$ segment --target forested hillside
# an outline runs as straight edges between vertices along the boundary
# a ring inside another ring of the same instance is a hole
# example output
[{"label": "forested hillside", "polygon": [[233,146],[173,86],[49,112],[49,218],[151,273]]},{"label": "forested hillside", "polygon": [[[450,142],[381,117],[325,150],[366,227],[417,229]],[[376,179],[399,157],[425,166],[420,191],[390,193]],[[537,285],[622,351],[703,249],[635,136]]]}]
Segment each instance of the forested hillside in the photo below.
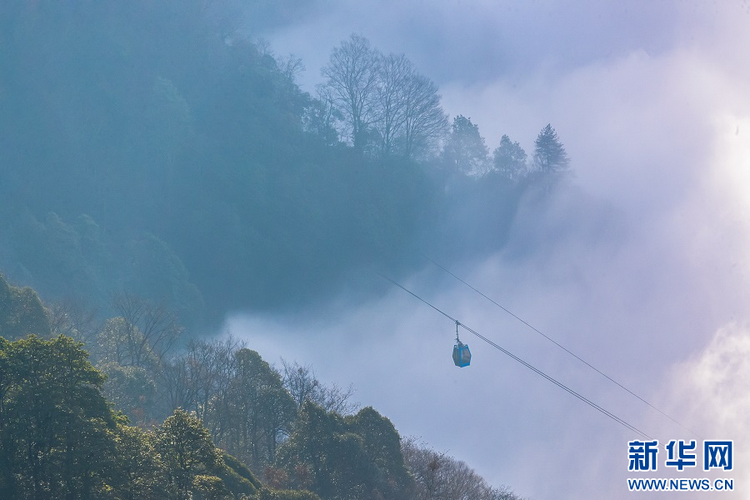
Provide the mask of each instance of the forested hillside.
[{"label": "forested hillside", "polygon": [[125,293],[170,305],[182,324],[194,329],[220,322],[227,311],[279,308],[327,296],[364,268],[377,266],[396,274],[420,266],[417,255],[426,248],[454,257],[461,252],[455,242],[462,237],[471,238],[474,253],[502,246],[520,198],[532,186],[549,185],[539,179],[568,169],[567,157],[551,126],[541,131],[533,157],[505,135],[492,156],[475,124],[462,115],[450,120],[440,106],[439,88],[402,54],[383,54],[358,34],[331,48],[330,64],[320,69],[327,79],[314,96],[301,90],[294,81],[303,61],[276,57],[266,45],[253,43],[230,2],[185,1],[73,2],[33,2],[10,0],[0,7],[0,269],[16,282],[33,286],[49,300],[83,304],[96,309],[100,319],[117,314],[112,298]]},{"label": "forested hillside", "polygon": [[[45,308],[33,289],[13,287],[0,275],[0,497],[18,499],[256,499],[260,500],[371,499],[438,499],[511,500],[517,498],[510,490],[493,488],[464,464],[410,441],[403,442],[391,422],[370,406],[359,410],[349,399],[351,392],[320,384],[311,369],[290,362],[279,371],[246,346],[232,340],[190,343],[184,353],[167,357],[163,342],[166,334],[177,334],[170,325],[157,320],[151,330],[142,330],[125,317],[110,318],[88,345],[64,334],[82,336],[72,319]],[[145,316],[158,314],[149,304],[129,299],[129,312],[140,308]]]},{"label": "forested hillside", "polygon": [[[750,267],[747,160],[750,156],[750,69],[740,48],[750,39],[748,2],[687,2],[303,0],[0,0],[0,499],[333,500],[518,500],[512,489],[535,499],[626,498],[633,471],[622,464],[625,444],[650,436],[671,443],[687,429],[735,445],[736,464],[746,463],[746,400]],[[741,496],[743,472],[714,468],[709,475],[726,478]],[[665,481],[689,479],[690,471],[659,466]]]},{"label": "forested hillside", "polygon": [[512,492],[491,487],[468,466],[413,440],[402,440],[391,422],[371,407],[358,408],[346,386],[322,384],[311,367],[289,362],[275,368],[241,340],[206,336],[232,311],[289,311],[332,298],[343,289],[367,297],[381,286],[372,270],[386,270],[395,277],[420,269],[425,251],[438,258],[462,259],[502,248],[521,202],[542,203],[570,169],[565,149],[550,124],[541,129],[531,156],[506,135],[492,150],[469,117],[446,115],[437,85],[403,54],[385,54],[358,33],[331,47],[329,64],[319,69],[326,81],[311,95],[294,81],[304,61],[278,56],[243,27],[236,3],[219,1],[35,2],[12,0],[0,5],[0,482],[1,498],[118,498],[399,499],[514,499]]}]

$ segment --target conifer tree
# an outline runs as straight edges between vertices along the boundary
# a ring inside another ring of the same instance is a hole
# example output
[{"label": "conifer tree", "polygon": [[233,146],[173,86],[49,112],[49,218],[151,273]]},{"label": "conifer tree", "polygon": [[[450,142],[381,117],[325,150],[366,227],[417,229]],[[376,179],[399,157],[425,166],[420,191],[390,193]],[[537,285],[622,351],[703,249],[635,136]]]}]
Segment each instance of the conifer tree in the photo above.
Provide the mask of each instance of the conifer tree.
[{"label": "conifer tree", "polygon": [[528,156],[518,142],[512,142],[507,135],[503,135],[501,139],[500,144],[493,152],[493,167],[501,176],[511,180],[517,180],[525,175],[527,171],[526,160]]},{"label": "conifer tree", "polygon": [[483,175],[487,169],[489,152],[484,139],[479,132],[478,126],[472,123],[470,118],[459,115],[454,118],[450,135],[443,150],[443,161],[450,168],[455,169],[467,175]]},{"label": "conifer tree", "polygon": [[564,147],[560,141],[554,128],[548,123],[540,132],[535,142],[534,165],[541,173],[560,173],[568,170],[570,161]]}]

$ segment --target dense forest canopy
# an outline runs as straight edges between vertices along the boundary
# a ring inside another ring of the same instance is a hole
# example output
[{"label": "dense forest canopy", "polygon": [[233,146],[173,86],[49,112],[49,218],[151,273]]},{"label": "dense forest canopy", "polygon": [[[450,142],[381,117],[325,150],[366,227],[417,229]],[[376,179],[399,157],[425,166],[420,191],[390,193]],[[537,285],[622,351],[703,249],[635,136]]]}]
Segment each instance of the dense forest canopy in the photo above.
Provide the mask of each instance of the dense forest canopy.
[{"label": "dense forest canopy", "polygon": [[501,247],[522,198],[542,200],[569,169],[564,147],[549,124],[539,135],[531,162],[522,147],[505,136],[492,155],[476,124],[462,114],[450,119],[443,109],[438,86],[403,54],[385,54],[358,33],[331,47],[329,63],[320,69],[325,80],[312,95],[294,81],[302,60],[278,57],[240,28],[237,3],[171,0],[163,2],[5,2],[0,10],[0,269],[16,283],[35,287],[48,302],[42,303],[31,288],[19,288],[0,278],[1,443],[3,455],[0,493],[15,498],[380,498],[516,498],[509,490],[494,489],[467,466],[414,441],[403,441],[389,420],[370,407],[361,409],[351,401],[351,389],[321,384],[310,367],[287,363],[279,370],[239,340],[201,338],[231,311],[289,308],[324,300],[378,267],[397,274],[417,270],[424,247],[455,258],[465,253],[456,240],[470,237],[472,252],[489,252]]},{"label": "dense forest canopy", "polygon": [[255,351],[234,340],[192,341],[183,352],[167,356],[163,340],[180,334],[160,309],[131,296],[117,299],[122,316],[110,318],[86,344],[68,336],[84,336],[74,318],[45,307],[33,289],[13,286],[0,275],[0,478],[0,497],[17,499],[227,499],[287,500],[412,498],[494,500],[518,499],[508,488],[495,489],[464,464],[411,440],[403,441],[391,422],[371,407],[361,408],[350,401],[351,392],[321,384],[310,367],[286,362],[281,371],[270,365]]},{"label": "dense forest canopy", "polygon": [[[391,284],[386,276],[571,387],[653,435],[675,422],[655,423],[668,413],[702,434],[734,440],[741,463],[747,399],[749,301],[747,179],[750,74],[740,49],[748,38],[746,3],[452,2],[313,0],[2,0],[0,4],[0,498],[249,498],[265,500],[517,498],[502,482],[540,498],[620,497],[625,432],[565,393],[469,337],[474,357],[470,369],[456,369],[450,359],[454,324]],[[440,449],[468,460],[487,480]],[[652,416],[646,398],[666,413]]]},{"label": "dense forest canopy", "polygon": [[377,268],[398,274],[418,269],[423,248],[435,245],[441,255],[461,256],[457,237],[473,238],[472,252],[488,252],[502,246],[520,199],[528,195],[541,201],[568,169],[566,151],[549,124],[539,135],[531,163],[521,145],[505,136],[492,156],[476,124],[460,114],[451,120],[442,108],[439,87],[403,54],[385,54],[358,33],[331,47],[329,63],[320,69],[325,80],[312,95],[294,81],[303,61],[279,57],[242,28],[240,12],[273,18],[274,8],[259,1],[245,8],[232,1],[30,2],[15,0],[0,5],[0,270],[13,282],[36,289],[16,287],[0,275],[0,452],[0,496],[18,498],[257,498],[261,499],[432,498],[512,499],[511,491],[494,489],[464,464],[412,440],[403,442],[391,422],[371,407],[360,409],[350,398],[353,390],[321,383],[310,367],[291,362],[278,369],[241,341],[202,337],[232,311],[285,309],[321,301]]},{"label": "dense forest canopy", "polygon": [[[0,157],[0,269],[17,282],[32,285],[50,299],[88,302],[104,317],[114,313],[112,297],[126,293],[169,304],[184,325],[195,327],[220,322],[227,311],[287,307],[334,293],[346,277],[374,265],[397,272],[418,267],[419,249],[436,244],[450,253],[450,243],[465,226],[459,219],[472,216],[485,221],[475,252],[501,246],[519,198],[538,174],[560,170],[553,165],[567,166],[563,147],[549,125],[530,163],[518,143],[500,144],[493,160],[470,117],[455,117],[452,128],[440,104],[439,88],[402,54],[382,54],[362,35],[354,35],[331,49],[330,63],[321,69],[326,81],[313,96],[294,83],[300,61],[275,57],[268,47],[251,42],[238,23],[237,4],[202,0],[153,2],[24,2],[4,2],[0,18]],[[461,213],[466,198],[472,199],[471,213]]]}]

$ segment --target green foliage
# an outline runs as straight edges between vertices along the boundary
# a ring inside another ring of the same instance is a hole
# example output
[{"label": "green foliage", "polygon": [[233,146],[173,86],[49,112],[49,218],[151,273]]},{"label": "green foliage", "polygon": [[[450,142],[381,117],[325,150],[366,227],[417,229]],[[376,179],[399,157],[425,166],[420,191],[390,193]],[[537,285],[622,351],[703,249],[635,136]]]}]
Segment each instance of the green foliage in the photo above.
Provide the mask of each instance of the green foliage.
[{"label": "green foliage", "polygon": [[[369,406],[346,418],[306,401],[297,415],[295,401],[283,385],[281,375],[255,352],[232,343],[194,343],[189,365],[196,365],[193,374],[230,371],[225,391],[213,392],[206,414],[224,443],[245,453],[247,463],[263,468],[269,488],[263,486],[243,462],[215,448],[210,432],[196,415],[179,408],[153,432],[126,425],[126,417],[115,415],[101,393],[103,388],[117,407],[143,426],[156,388],[148,370],[135,364],[123,365],[116,362],[117,352],[103,351],[102,373],[92,366],[82,344],[62,335],[48,341],[32,336],[11,342],[0,336],[0,498],[41,498],[204,499],[257,498],[284,500],[411,498],[415,486],[401,456],[399,436],[391,422]],[[111,319],[102,331],[113,331],[110,348],[127,343],[115,334],[125,321],[122,317]],[[296,416],[293,432],[276,453],[279,435],[290,431]],[[305,379],[308,375],[295,364],[290,369]],[[208,377],[217,388],[226,382]],[[130,300],[124,303],[139,306],[143,303]],[[122,355],[121,362],[133,358]]]},{"label": "green foliage", "polygon": [[[216,449],[207,430],[196,417],[182,410],[177,410],[153,433],[126,425],[124,417],[115,416],[100,392],[106,377],[91,365],[81,344],[63,335],[47,341],[31,336],[17,341],[0,340],[0,498],[39,499],[68,498],[176,499],[193,498],[214,499],[252,497],[261,485],[249,470],[240,462]],[[138,380],[143,375],[138,368],[110,364],[105,366],[115,377]],[[120,387],[123,399],[134,396]]]},{"label": "green foliage", "polygon": [[204,306],[202,294],[190,280],[189,274],[182,261],[169,245],[151,233],[146,233],[139,237],[129,239],[121,250],[121,262],[126,263],[123,267],[120,281],[120,288],[128,293],[153,302],[168,304],[185,324],[195,324],[200,322]]},{"label": "green foliage", "polygon": [[155,448],[160,455],[166,467],[168,488],[173,496],[180,499],[187,498],[194,485],[195,476],[204,475],[221,469],[223,464],[219,453],[212,442],[209,432],[195,416],[178,408],[155,432]]},{"label": "green foliage", "polygon": [[280,449],[276,460],[276,464],[287,471],[291,486],[299,489],[307,488],[326,498],[334,494],[334,484],[332,478],[335,467],[336,452],[335,447],[336,437],[342,430],[341,418],[334,414],[328,414],[321,408],[307,401],[303,406],[299,414],[294,431]]},{"label": "green foliage", "polygon": [[36,334],[43,337],[47,337],[51,335],[49,320],[44,307],[35,291],[28,287],[20,288],[10,285],[4,276],[0,273],[0,336],[10,339],[17,339],[28,334]]},{"label": "green foliage", "polygon": [[103,393],[107,400],[111,402],[117,410],[122,411],[131,421],[140,425],[149,424],[154,411],[157,387],[152,377],[146,369],[138,366],[124,366],[112,361],[98,364],[97,368],[107,376],[102,388]]},{"label": "green foliage", "polygon": [[99,391],[105,377],[88,362],[88,357],[81,344],[61,335],[49,341],[30,336],[10,343],[0,337],[0,361],[3,365],[0,371],[0,457],[0,498],[87,498],[106,487],[107,474],[114,448],[113,430],[116,424],[109,407]]},{"label": "green foliage", "polygon": [[115,439],[116,457],[115,476],[113,482],[118,495],[125,500],[156,500],[165,498],[167,493],[167,486],[164,475],[164,465],[155,450],[153,435],[139,428],[118,423]]},{"label": "green foliage", "polygon": [[[246,453],[248,463],[264,469],[265,487],[244,463],[215,447],[209,431],[197,415],[179,408],[153,431],[127,425],[127,416],[114,413],[102,394],[103,387],[119,409],[124,409],[141,426],[152,423],[145,418],[154,393],[154,379],[146,368],[133,364],[125,366],[111,360],[100,365],[109,377],[92,366],[82,344],[62,334],[48,341],[32,335],[12,342],[0,336],[0,498],[39,499],[69,498],[174,499],[211,499],[252,498],[281,500],[408,499],[419,493],[401,455],[399,435],[389,420],[370,407],[345,417],[306,401],[297,415],[295,401],[283,386],[281,375],[255,352],[231,342],[192,344],[187,364],[191,366],[190,377],[184,380],[187,392],[202,392],[193,382],[207,383],[205,416],[221,441]],[[471,470],[468,478],[485,491],[504,494],[504,490],[491,490]],[[279,436],[293,430],[277,453]],[[451,483],[450,498],[462,487]],[[123,322],[125,318],[115,318],[109,326]],[[303,379],[307,374],[291,365]]]},{"label": "green foliage", "polygon": [[[135,360],[131,346],[135,344],[140,345],[144,340],[143,334],[137,326],[131,324],[124,318],[119,316],[107,319],[99,331],[96,337],[96,341],[95,354],[101,363],[115,363],[119,365],[128,366],[135,364]],[[153,360],[153,355],[148,351],[141,357]]]},{"label": "green foliage", "polygon": [[356,415],[345,419],[308,402],[303,405],[293,433],[279,450],[276,465],[286,472],[290,487],[309,489],[324,498],[337,499],[355,498],[366,499],[391,498],[410,498],[412,483],[401,459],[398,434],[390,423],[371,408],[365,408]]},{"label": "green foliage", "polygon": [[409,498],[409,493],[412,486],[412,481],[405,466],[401,452],[399,435],[392,423],[371,407],[365,407],[355,415],[346,417],[345,421],[350,431],[362,438],[362,444],[368,458],[374,465],[377,470],[377,477],[383,477],[388,479],[378,481],[375,487],[386,498]]},{"label": "green foliage", "polygon": [[216,431],[217,443],[257,472],[262,472],[265,467],[273,461],[281,433],[288,433],[296,416],[296,406],[291,396],[284,387],[280,375],[255,351],[244,348],[234,353],[236,364],[235,372],[225,393],[216,395],[206,419]]},{"label": "green foliage", "polygon": [[192,493],[192,498],[196,500],[233,500],[234,497],[227,488],[220,477],[208,475],[197,475],[193,478]]},{"label": "green foliage", "polygon": [[56,212],[50,212],[39,219],[26,209],[11,219],[11,227],[8,231],[9,239],[7,243],[16,267],[24,269],[28,274],[24,278],[30,282],[44,284],[43,290],[51,296],[60,298],[70,294],[72,289],[82,295],[94,295],[100,291],[102,266],[108,264],[108,258],[101,242],[98,227],[90,217],[82,216],[73,224],[66,223]]},{"label": "green foliage", "polygon": [[263,487],[259,492],[258,500],[321,500],[321,497],[307,490],[276,490]]},{"label": "green foliage", "polygon": [[242,495],[253,496],[262,486],[260,482],[246,465],[227,453],[224,452],[221,454],[225,467],[216,474],[221,478],[229,489],[237,496]]},{"label": "green foliage", "polygon": [[397,153],[370,160],[337,142],[336,113],[331,95],[313,99],[294,83],[296,62],[276,60],[265,48],[230,32],[237,22],[229,1],[164,0],[155,5],[144,1],[99,3],[81,10],[65,3],[13,4],[3,10],[0,62],[0,130],[7,139],[0,146],[4,164],[0,176],[0,230],[8,237],[0,241],[0,265],[15,281],[32,284],[48,299],[61,300],[73,292],[109,315],[106,297],[124,291],[172,304],[185,326],[200,325],[205,318],[220,322],[229,309],[274,307],[329,292],[353,269],[375,262],[399,262],[418,236],[440,190],[412,159],[432,152],[446,126],[435,84],[405,64],[404,86],[387,91],[400,103],[386,148]]}]

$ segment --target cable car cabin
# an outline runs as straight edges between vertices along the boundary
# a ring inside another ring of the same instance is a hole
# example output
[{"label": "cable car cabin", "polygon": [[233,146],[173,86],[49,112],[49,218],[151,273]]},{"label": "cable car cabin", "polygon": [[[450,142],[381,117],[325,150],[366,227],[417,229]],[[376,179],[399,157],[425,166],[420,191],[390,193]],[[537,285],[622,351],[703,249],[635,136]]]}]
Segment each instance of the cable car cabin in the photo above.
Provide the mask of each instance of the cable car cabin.
[{"label": "cable car cabin", "polygon": [[457,340],[457,343],[454,345],[452,357],[455,365],[459,367],[465,367],[470,365],[471,355],[468,344],[463,344],[461,341]]}]

